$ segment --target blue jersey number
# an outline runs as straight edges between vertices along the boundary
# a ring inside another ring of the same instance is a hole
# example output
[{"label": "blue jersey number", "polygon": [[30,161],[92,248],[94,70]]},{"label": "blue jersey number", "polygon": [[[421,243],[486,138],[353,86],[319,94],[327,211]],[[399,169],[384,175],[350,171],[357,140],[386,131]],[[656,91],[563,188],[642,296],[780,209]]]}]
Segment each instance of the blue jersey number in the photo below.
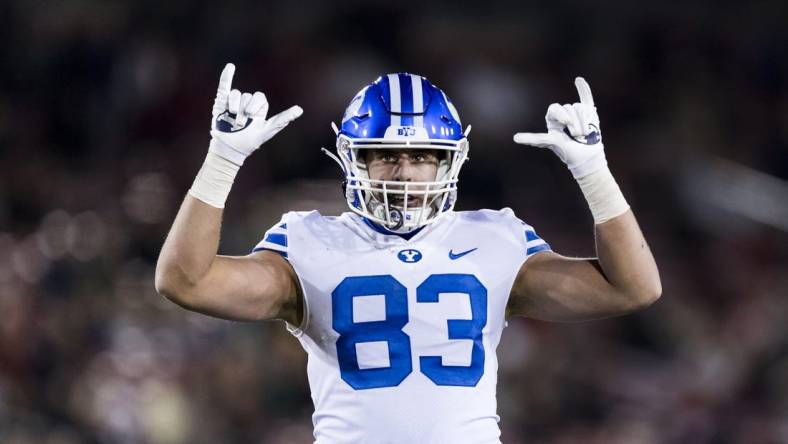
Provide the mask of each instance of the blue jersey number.
[{"label": "blue jersey number", "polygon": [[[401,330],[408,321],[408,310],[407,289],[398,281],[390,275],[349,277],[342,281],[332,294],[333,320],[333,329],[340,334],[336,343],[337,353],[342,378],[355,389],[363,389],[396,386],[412,372],[410,338]],[[356,343],[374,342],[387,341],[390,366],[385,368],[359,369],[356,348]],[[353,322],[353,298],[371,295],[384,295],[386,319],[382,321]]]},{"label": "blue jersey number", "polygon": [[438,385],[469,386],[475,386],[482,377],[484,370],[485,353],[482,341],[482,331],[487,321],[487,290],[475,276],[466,274],[439,274],[432,275],[417,288],[417,302],[432,303],[438,302],[440,293],[464,293],[469,295],[472,316],[471,320],[448,320],[448,339],[468,339],[473,341],[470,366],[444,366],[440,356],[420,356],[420,363],[421,371],[430,379]]},{"label": "blue jersey number", "polygon": [[[333,328],[339,335],[336,345],[341,377],[356,390],[397,386],[412,372],[410,338],[402,329],[408,322],[408,312],[407,289],[391,275],[346,277],[332,293]],[[441,356],[420,356],[419,360],[422,373],[438,385],[475,386],[483,375],[485,355],[482,340],[482,332],[487,320],[487,290],[475,276],[467,274],[436,274],[428,277],[417,289],[417,303],[437,303],[441,293],[461,293],[469,295],[472,316],[470,320],[447,320],[448,339],[467,339],[473,341],[470,366],[451,366],[443,365]],[[358,362],[356,344],[370,342],[387,342],[390,366],[382,368],[360,369]],[[353,322],[353,301],[355,297],[383,295],[385,299],[385,319],[380,321]]]}]

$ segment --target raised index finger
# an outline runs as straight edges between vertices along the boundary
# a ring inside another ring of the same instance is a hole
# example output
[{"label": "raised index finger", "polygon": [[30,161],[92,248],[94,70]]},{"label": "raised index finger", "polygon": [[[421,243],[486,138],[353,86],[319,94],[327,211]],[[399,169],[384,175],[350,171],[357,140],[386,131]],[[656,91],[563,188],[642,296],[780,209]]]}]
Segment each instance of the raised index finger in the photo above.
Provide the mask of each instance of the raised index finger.
[{"label": "raised index finger", "polygon": [[589,85],[583,77],[576,77],[575,81],[575,85],[579,95],[580,103],[592,106],[594,106],[594,102],[590,87]]},{"label": "raised index finger", "polygon": [[219,84],[217,92],[217,96],[226,96],[230,93],[233,78],[235,70],[235,65],[232,63],[227,63],[222,72],[220,76]]}]

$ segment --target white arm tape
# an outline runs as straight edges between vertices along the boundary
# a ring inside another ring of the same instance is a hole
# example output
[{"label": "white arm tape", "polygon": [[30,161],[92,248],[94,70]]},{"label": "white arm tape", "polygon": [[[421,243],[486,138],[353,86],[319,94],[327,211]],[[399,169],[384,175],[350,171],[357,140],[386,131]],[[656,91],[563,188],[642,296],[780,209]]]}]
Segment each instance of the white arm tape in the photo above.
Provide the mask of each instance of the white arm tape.
[{"label": "white arm tape", "polygon": [[225,203],[235,179],[240,166],[212,152],[209,152],[189,191],[190,195],[216,208],[224,208]]},{"label": "white arm tape", "polygon": [[595,224],[601,224],[624,213],[630,208],[619,187],[612,175],[609,168],[605,167],[583,177],[576,179],[587,201],[595,222]]}]

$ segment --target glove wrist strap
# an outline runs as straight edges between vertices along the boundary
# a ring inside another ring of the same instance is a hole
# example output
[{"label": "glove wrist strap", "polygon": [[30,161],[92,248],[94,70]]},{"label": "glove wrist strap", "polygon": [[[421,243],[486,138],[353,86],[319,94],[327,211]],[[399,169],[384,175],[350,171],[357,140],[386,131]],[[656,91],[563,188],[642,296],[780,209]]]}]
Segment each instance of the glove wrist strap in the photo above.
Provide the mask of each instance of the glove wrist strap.
[{"label": "glove wrist strap", "polygon": [[212,138],[209,145],[209,152],[213,153],[225,159],[226,159],[239,166],[243,164],[248,154],[245,154],[235,149],[230,145],[219,139],[221,133],[218,131],[211,131]]},{"label": "glove wrist strap", "polygon": [[226,200],[228,196],[240,166],[218,155],[213,152],[209,152],[189,191],[190,195],[216,208],[224,208]]},{"label": "glove wrist strap", "polygon": [[578,165],[568,166],[574,178],[578,180],[582,177],[592,174],[601,169],[606,169],[607,163],[604,153],[604,147],[600,146],[601,150],[598,154]]},{"label": "glove wrist strap", "polygon": [[612,174],[609,168],[605,167],[592,173],[576,179],[587,201],[595,222],[595,224],[601,224],[626,212],[630,208]]}]

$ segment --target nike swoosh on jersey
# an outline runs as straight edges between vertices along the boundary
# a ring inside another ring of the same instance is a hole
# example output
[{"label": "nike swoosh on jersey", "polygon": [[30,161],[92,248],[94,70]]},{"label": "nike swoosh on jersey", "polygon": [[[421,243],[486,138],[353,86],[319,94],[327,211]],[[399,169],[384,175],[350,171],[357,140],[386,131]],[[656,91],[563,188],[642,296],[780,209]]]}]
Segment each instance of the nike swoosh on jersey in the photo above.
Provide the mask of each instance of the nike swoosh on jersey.
[{"label": "nike swoosh on jersey", "polygon": [[473,252],[474,251],[478,249],[478,247],[465,251],[456,254],[455,255],[451,249],[449,253],[449,257],[451,260],[455,260]]}]

